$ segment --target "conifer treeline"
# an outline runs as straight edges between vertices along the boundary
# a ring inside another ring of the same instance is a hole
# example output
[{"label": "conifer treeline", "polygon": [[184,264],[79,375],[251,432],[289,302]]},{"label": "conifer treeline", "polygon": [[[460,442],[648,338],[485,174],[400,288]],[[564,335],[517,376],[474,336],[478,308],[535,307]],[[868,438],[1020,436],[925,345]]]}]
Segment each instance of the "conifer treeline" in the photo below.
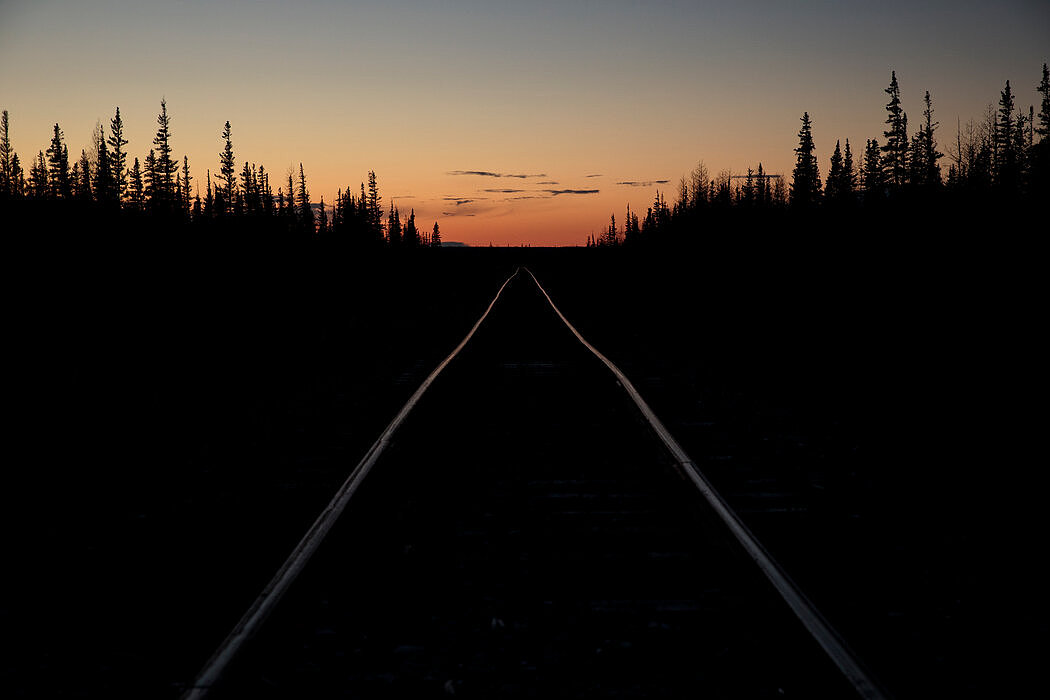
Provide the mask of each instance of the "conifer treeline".
[{"label": "conifer treeline", "polygon": [[168,222],[211,225],[261,223],[297,236],[337,240],[365,248],[441,246],[441,237],[436,221],[432,231],[418,231],[413,209],[402,226],[398,209],[392,204],[384,221],[376,174],[370,170],[367,186],[362,182],[357,197],[349,187],[339,192],[330,218],[323,197],[318,208],[311,203],[303,163],[299,164],[297,183],[292,174],[274,190],[265,167],[245,160],[238,173],[230,121],[226,121],[220,137],[223,145],[214,179],[210,167],[205,171],[203,200],[199,180],[192,175],[187,155],[178,160],[173,151],[171,122],[166,103],[162,99],[153,146],[142,162],[135,156],[129,166],[125,126],[118,107],[107,132],[100,124],[90,152],[85,148],[72,164],[61,126],[55,123],[50,146],[33,157],[27,174],[20,158],[11,146],[9,115],[4,109],[0,126],[0,202],[54,202],[84,207],[101,216],[147,216]]},{"label": "conifer treeline", "polygon": [[605,246],[688,237],[708,220],[745,213],[784,214],[861,211],[906,213],[920,209],[964,204],[967,208],[1045,202],[1050,194],[1050,71],[1045,63],[1037,89],[1041,97],[1039,110],[1017,106],[1009,80],[1001,92],[997,110],[990,109],[981,121],[958,124],[953,141],[947,148],[948,168],[945,178],[940,161],[947,156],[940,149],[931,94],[926,90],[919,129],[908,137],[908,117],[902,105],[898,80],[894,70],[887,88],[886,128],[881,137],[868,139],[857,163],[849,140],[837,140],[825,183],[821,182],[810,115],[804,112],[790,185],[785,186],[783,176],[766,174],[762,165],[736,176],[725,170],[712,179],[703,163],[680,180],[677,199],[670,206],[660,191],[642,219],[628,208],[623,227],[617,227],[615,215],[601,234],[588,236],[588,246]]}]

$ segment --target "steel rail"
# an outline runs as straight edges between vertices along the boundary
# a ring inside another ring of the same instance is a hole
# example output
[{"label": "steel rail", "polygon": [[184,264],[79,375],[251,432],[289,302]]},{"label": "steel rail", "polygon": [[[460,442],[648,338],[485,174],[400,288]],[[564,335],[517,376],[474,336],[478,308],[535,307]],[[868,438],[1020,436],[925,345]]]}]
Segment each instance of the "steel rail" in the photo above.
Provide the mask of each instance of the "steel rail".
[{"label": "steel rail", "polygon": [[198,700],[205,697],[243,645],[262,624],[303,569],[343,511],[351,498],[385,449],[394,434],[435,379],[466,345],[489,314],[507,285],[521,271],[519,267],[501,286],[483,314],[459,344],[430,374],[408,400],[354,469],[267,585],[200,671],[192,685],[183,693],[182,700]]},{"label": "steel rail", "polygon": [[670,433],[619,368],[585,339],[561,312],[533,273],[524,267],[555,312],[577,339],[609,369],[633,401],[675,460],[679,469],[691,480],[733,535],[809,632],[845,676],[861,697],[867,700],[882,700],[888,696],[872,679],[843,639],[791,579],[781,566],[750,531]]}]

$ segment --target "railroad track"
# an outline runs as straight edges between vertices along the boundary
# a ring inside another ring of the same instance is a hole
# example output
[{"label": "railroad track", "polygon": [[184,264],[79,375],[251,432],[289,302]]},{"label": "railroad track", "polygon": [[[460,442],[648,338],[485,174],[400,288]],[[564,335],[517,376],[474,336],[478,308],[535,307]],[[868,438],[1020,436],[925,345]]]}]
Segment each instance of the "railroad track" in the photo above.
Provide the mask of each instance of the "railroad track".
[{"label": "railroad track", "polygon": [[605,697],[884,697],[845,644],[718,495],[617,367],[579,335],[528,269],[520,269],[505,282],[482,317],[451,355],[435,369],[385,430],[275,576],[187,689],[184,698],[317,696],[394,697],[455,694],[470,697],[600,696]]}]

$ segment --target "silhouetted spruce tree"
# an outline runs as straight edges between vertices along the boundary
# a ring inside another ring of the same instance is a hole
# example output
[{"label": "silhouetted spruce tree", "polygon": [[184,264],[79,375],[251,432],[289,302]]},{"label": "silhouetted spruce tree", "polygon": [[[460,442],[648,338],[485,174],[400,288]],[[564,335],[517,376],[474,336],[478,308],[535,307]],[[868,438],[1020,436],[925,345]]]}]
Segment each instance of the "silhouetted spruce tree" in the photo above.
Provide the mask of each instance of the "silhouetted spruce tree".
[{"label": "silhouetted spruce tree", "polygon": [[668,229],[670,222],[670,211],[666,203],[663,193],[657,190],[655,196],[652,211],[652,232],[656,234],[664,232]]},{"label": "silhouetted spruce tree", "polygon": [[206,217],[213,217],[215,214],[215,204],[211,179],[210,176],[210,168],[206,170],[206,194],[203,209],[203,215]]},{"label": "silhouetted spruce tree", "polygon": [[285,213],[289,221],[290,226],[294,225],[298,218],[297,213],[297,208],[295,204],[295,189],[293,181],[293,176],[291,170],[289,170],[287,184],[287,203]]},{"label": "silhouetted spruce tree", "polygon": [[768,208],[771,199],[770,194],[771,179],[760,161],[755,172],[755,206],[760,209]]},{"label": "silhouetted spruce tree", "polygon": [[617,230],[615,220],[615,216],[614,214],[610,216],[610,223],[603,236],[602,244],[608,246],[615,246],[617,241]]},{"label": "silhouetted spruce tree", "polygon": [[101,203],[111,205],[117,204],[118,199],[117,185],[113,179],[113,170],[104,130],[100,123],[97,131],[96,146],[95,197]]},{"label": "silhouetted spruce tree", "polygon": [[333,212],[330,225],[331,230],[333,234],[340,232],[342,225],[342,208],[343,192],[341,188],[337,190],[337,195],[333,207]]},{"label": "silhouetted spruce tree", "polygon": [[144,180],[140,164],[138,158],[136,157],[128,174],[128,199],[131,209],[135,211],[143,211],[145,207],[146,194]]},{"label": "silhouetted spruce tree", "polygon": [[118,106],[114,117],[110,122],[110,135],[107,142],[111,150],[110,160],[112,177],[116,190],[117,200],[123,200],[126,194],[128,185],[127,180],[128,175],[126,167],[127,153],[123,148],[129,143],[124,137],[124,127]]},{"label": "silhouetted spruce tree", "polygon": [[175,207],[175,182],[178,176],[178,163],[172,156],[170,120],[166,108],[166,101],[161,99],[161,111],[157,118],[158,128],[153,142],[156,147],[156,180],[153,184],[154,192],[154,207],[168,213]]},{"label": "silhouetted spruce tree", "polygon": [[908,173],[907,158],[909,147],[909,142],[907,134],[907,116],[901,106],[900,91],[895,71],[892,71],[890,85],[885,91],[890,97],[890,102],[886,105],[888,129],[884,132],[887,142],[881,149],[883,154],[882,161],[884,169],[884,183],[894,189],[900,189],[906,182]]},{"label": "silhouetted spruce tree", "polygon": [[320,198],[320,212],[318,218],[317,234],[319,238],[327,238],[329,234],[329,226],[326,208],[323,197],[322,195]]},{"label": "silhouetted spruce tree", "polygon": [[231,205],[235,184],[235,161],[231,138],[231,127],[229,121],[226,121],[221,137],[224,141],[224,150],[219,154],[220,164],[219,178],[223,183],[222,193],[223,207],[218,210],[220,214],[227,214]]},{"label": "silhouetted spruce tree", "polygon": [[924,166],[921,175],[921,184],[927,187],[939,187],[942,183],[941,171],[938,162],[944,154],[938,151],[934,133],[938,126],[938,122],[934,121],[932,103],[929,91],[925,91],[923,116],[924,122],[921,132],[923,136],[922,140],[923,152],[922,157]]},{"label": "silhouetted spruce tree", "polygon": [[47,174],[47,179],[49,187],[49,196],[56,198],[70,198],[72,194],[72,187],[68,157],[68,150],[62,142],[63,134],[57,122],[54,126],[54,135],[47,153],[49,161],[49,166]]},{"label": "silhouetted spruce tree", "polygon": [[82,149],[82,153],[79,162],[79,174],[76,180],[76,198],[85,202],[89,202],[93,200],[94,196],[92,189],[90,160],[87,154],[86,150]]},{"label": "silhouetted spruce tree", "polygon": [[638,226],[638,218],[636,214],[633,214],[628,203],[625,216],[624,241],[624,245],[636,245],[639,241],[640,230]]},{"label": "silhouetted spruce tree", "polygon": [[743,186],[740,187],[737,194],[737,204],[746,209],[750,209],[754,207],[756,197],[754,171],[749,167],[746,173]]},{"label": "silhouetted spruce tree", "polygon": [[1014,99],[1008,79],[1004,89],[1001,93],[994,131],[994,142],[993,151],[995,158],[995,174],[996,184],[1002,192],[1011,194],[1017,191],[1019,183],[1019,173],[1017,153],[1014,137]]},{"label": "silhouetted spruce tree", "polygon": [[799,146],[795,149],[796,157],[796,164],[793,171],[791,189],[791,203],[793,207],[806,210],[819,202],[822,189],[816,157],[814,153],[815,147],[812,135],[810,116],[805,112],[801,119],[802,125],[799,134]]},{"label": "silhouetted spruce tree", "polygon": [[1029,173],[1031,149],[1031,129],[1033,116],[1031,108],[1029,115],[1025,115],[1019,111],[1016,118],[1014,133],[1014,148],[1016,155],[1019,180],[1019,190],[1024,193],[1027,189],[1027,181]]},{"label": "silhouetted spruce tree", "polygon": [[1042,78],[1036,90],[1041,94],[1041,106],[1038,115],[1038,122],[1039,126],[1035,128],[1035,133],[1040,136],[1041,142],[1046,140],[1050,135],[1050,70],[1045,62],[1042,68]]},{"label": "silhouetted spruce tree", "polygon": [[304,173],[303,164],[300,162],[299,171],[299,179],[298,202],[300,210],[300,220],[304,230],[308,234],[313,234],[315,229],[314,222],[314,214],[311,206]]},{"label": "silhouetted spruce tree", "polygon": [[35,199],[43,199],[47,197],[51,188],[49,181],[49,176],[48,167],[45,160],[45,155],[43,151],[39,151],[36,159],[30,169],[29,183],[30,187],[31,197]]},{"label": "silhouetted spruce tree", "polygon": [[885,188],[884,181],[884,170],[881,160],[881,150],[876,139],[871,139],[866,141],[862,167],[861,185],[866,203],[870,204],[881,201],[884,195]]},{"label": "silhouetted spruce tree", "polygon": [[0,116],[0,197],[11,197],[13,193],[13,168],[12,163],[14,152],[10,142],[9,127],[9,115],[7,110],[3,110]]},{"label": "silhouetted spruce tree", "polygon": [[262,210],[265,215],[270,216],[274,214],[274,196],[269,181],[269,177],[262,165],[259,168],[260,190]]},{"label": "silhouetted spruce tree", "polygon": [[240,174],[240,197],[244,203],[244,209],[249,214],[254,214],[256,210],[256,197],[255,174],[249,162],[245,162]]},{"label": "silhouetted spruce tree", "polygon": [[26,195],[26,185],[23,170],[17,152],[12,155],[11,176],[11,195],[17,199],[23,199]]},{"label": "silhouetted spruce tree", "polygon": [[74,161],[70,172],[71,192],[71,197],[75,199],[79,198],[80,186],[80,179],[79,160]]},{"label": "silhouetted spruce tree", "polygon": [[825,198],[828,203],[840,203],[842,199],[842,195],[841,188],[843,176],[843,159],[840,141],[836,141],[835,149],[831,157],[829,170],[827,180],[825,186]]},{"label": "silhouetted spruce tree", "polygon": [[849,139],[846,139],[844,153],[842,177],[840,184],[840,188],[844,202],[852,203],[855,201],[855,197],[857,186],[857,173],[855,168]]},{"label": "silhouetted spruce tree", "polygon": [[184,155],[181,181],[182,199],[182,207],[185,212],[189,212],[191,208],[191,188],[190,183],[192,179],[188,164],[188,156]]},{"label": "silhouetted spruce tree", "polygon": [[402,227],[399,216],[399,212],[392,200],[391,203],[387,223],[387,236],[389,245],[393,248],[400,248],[402,243]]},{"label": "silhouetted spruce tree", "polygon": [[430,247],[442,247],[442,241],[439,227],[438,222],[435,222],[433,228],[430,238]]},{"label": "silhouetted spruce tree", "polygon": [[144,164],[143,178],[145,182],[145,188],[144,192],[146,207],[150,212],[158,212],[161,208],[163,199],[163,195],[159,193],[159,185],[160,176],[158,172],[156,153],[152,148],[148,154]]},{"label": "silhouetted spruce tree", "polygon": [[382,244],[384,237],[382,218],[381,199],[378,190],[377,180],[375,172],[370,170],[368,174],[367,217],[371,241],[375,244]]},{"label": "silhouetted spruce tree", "polygon": [[414,208],[410,210],[410,215],[403,232],[403,239],[405,247],[414,248],[419,246],[419,234],[416,226]]},{"label": "silhouetted spruce tree", "polygon": [[1044,62],[1042,69],[1042,78],[1037,88],[1041,96],[1040,110],[1033,125],[1033,132],[1039,136],[1039,141],[1033,144],[1031,151],[1030,176],[1030,184],[1031,192],[1034,197],[1046,199],[1050,196],[1050,71]]},{"label": "silhouetted spruce tree", "polygon": [[908,176],[907,180],[909,184],[915,187],[921,187],[923,183],[923,178],[925,171],[925,151],[923,133],[919,131],[912,135],[909,149],[908,164]]}]

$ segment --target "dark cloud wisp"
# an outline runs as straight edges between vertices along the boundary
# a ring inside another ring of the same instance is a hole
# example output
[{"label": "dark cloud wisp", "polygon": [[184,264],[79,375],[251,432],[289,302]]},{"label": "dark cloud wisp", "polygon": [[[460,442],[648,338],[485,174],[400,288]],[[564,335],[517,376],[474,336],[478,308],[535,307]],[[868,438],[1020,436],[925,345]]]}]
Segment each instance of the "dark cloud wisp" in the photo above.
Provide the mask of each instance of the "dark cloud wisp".
[{"label": "dark cloud wisp", "polygon": [[529,178],[537,178],[546,177],[546,173],[536,174],[523,174],[501,173],[491,171],[473,170],[456,170],[445,173],[451,175],[462,175],[501,178],[505,177],[522,179]]},{"label": "dark cloud wisp", "polygon": [[635,187],[650,187],[656,184],[668,184],[670,181],[666,179],[661,180],[639,181],[621,181],[616,183],[617,185]]}]

